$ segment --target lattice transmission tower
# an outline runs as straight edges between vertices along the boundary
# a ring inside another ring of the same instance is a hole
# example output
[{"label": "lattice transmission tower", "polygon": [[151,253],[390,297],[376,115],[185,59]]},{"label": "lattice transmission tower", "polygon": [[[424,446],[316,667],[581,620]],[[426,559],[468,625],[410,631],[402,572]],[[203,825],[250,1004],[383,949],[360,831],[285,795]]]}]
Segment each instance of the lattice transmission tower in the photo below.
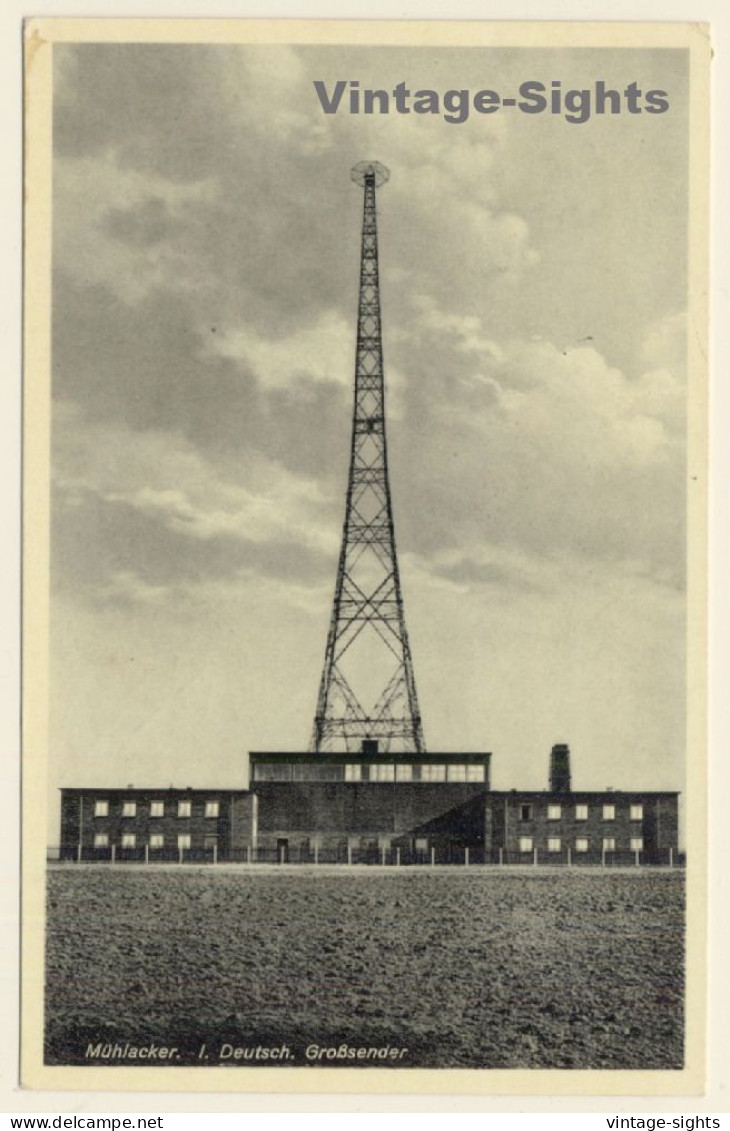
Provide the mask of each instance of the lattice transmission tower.
[{"label": "lattice transmission tower", "polygon": [[353,418],[350,462],[341,550],[311,745],[313,752],[360,750],[365,739],[376,743],[380,752],[426,751],[405,619],[397,556],[388,472],[376,213],[376,190],[390,178],[388,168],[377,162],[361,162],[352,169],[350,178],[364,189]]}]

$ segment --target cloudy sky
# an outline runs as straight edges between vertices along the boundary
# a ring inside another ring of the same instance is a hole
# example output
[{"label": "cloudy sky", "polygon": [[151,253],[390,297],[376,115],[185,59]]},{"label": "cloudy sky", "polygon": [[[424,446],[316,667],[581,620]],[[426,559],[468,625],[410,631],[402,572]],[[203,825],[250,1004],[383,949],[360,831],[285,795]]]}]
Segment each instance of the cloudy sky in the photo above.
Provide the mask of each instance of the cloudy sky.
[{"label": "cloudy sky", "polygon": [[[55,46],[52,638],[52,785],[242,785],[248,749],[306,749],[313,717],[333,592],[347,474],[362,196],[349,179],[350,166],[366,157],[387,163],[392,177],[378,197],[391,476],[402,582],[427,746],[431,750],[492,750],[494,787],[544,788],[551,744],[570,742],[576,788],[684,787],[685,353],[687,173],[686,58],[681,51],[89,45]],[[560,79],[564,88],[629,84],[669,91],[670,113],[595,117],[582,124],[506,111],[451,125],[438,116],[324,116],[312,80],[358,79],[362,86],[515,91],[521,81]]]}]

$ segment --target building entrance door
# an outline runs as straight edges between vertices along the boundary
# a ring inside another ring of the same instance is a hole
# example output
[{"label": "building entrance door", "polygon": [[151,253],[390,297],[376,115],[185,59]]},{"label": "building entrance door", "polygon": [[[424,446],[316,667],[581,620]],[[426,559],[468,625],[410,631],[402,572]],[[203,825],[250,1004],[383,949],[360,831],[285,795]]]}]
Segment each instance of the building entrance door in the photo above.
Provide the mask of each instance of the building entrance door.
[{"label": "building entrance door", "polygon": [[289,859],[289,843],[288,838],[277,838],[277,859],[279,863],[287,863]]}]

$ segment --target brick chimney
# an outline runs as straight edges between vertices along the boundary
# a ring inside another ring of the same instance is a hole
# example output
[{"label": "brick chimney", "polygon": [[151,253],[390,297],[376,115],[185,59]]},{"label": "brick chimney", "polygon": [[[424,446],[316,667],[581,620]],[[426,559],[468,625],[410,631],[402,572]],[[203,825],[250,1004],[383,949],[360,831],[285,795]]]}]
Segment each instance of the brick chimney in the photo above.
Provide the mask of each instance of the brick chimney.
[{"label": "brick chimney", "polygon": [[550,762],[550,772],[549,791],[556,793],[569,793],[571,789],[570,756],[569,746],[565,744],[557,744],[552,747]]}]

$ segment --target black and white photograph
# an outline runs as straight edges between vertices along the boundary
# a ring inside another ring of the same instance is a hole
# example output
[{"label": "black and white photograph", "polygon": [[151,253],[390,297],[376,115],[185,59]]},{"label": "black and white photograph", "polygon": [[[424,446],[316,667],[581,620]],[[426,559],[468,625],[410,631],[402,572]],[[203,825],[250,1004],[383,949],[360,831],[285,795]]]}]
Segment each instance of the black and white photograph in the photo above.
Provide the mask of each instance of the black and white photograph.
[{"label": "black and white photograph", "polygon": [[26,433],[25,922],[43,923],[26,941],[24,1079],[77,1087],[284,1090],[305,1073],[310,1087],[409,1090],[427,1069],[436,1089],[463,1073],[475,1089],[527,1090],[536,1073],[557,1073],[562,1091],[613,1091],[639,1072],[644,1094],[685,1090],[703,1074],[704,634],[706,459],[706,314],[707,38],[700,25],[506,25],[207,22],[54,20],[27,27],[29,175],[29,269],[40,311],[27,322]]}]

